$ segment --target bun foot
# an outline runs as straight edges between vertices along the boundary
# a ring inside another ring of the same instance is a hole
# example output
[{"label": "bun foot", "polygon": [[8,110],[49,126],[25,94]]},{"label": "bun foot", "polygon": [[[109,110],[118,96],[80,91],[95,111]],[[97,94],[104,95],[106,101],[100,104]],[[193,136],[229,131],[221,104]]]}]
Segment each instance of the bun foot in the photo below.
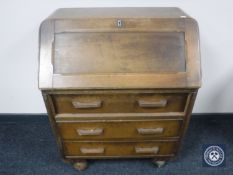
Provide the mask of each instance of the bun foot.
[{"label": "bun foot", "polygon": [[166,161],[154,160],[153,159],[153,163],[159,168],[163,167],[165,165]]},{"label": "bun foot", "polygon": [[78,160],[74,162],[73,165],[73,166],[76,170],[81,171],[85,170],[87,167],[87,161],[85,160]]}]

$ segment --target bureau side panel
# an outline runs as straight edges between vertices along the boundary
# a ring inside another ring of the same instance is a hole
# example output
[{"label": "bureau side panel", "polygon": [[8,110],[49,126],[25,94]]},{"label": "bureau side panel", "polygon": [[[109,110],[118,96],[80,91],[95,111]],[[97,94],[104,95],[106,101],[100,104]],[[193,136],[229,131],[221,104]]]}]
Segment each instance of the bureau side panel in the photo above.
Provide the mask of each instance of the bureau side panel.
[{"label": "bureau side panel", "polygon": [[44,92],[42,92],[43,97],[45,105],[47,110],[50,123],[50,124],[52,128],[53,133],[56,139],[56,141],[59,147],[60,154],[64,161],[66,161],[64,156],[64,152],[62,144],[62,142],[59,131],[56,125],[55,118],[55,112],[52,100],[50,95],[49,95]]},{"label": "bureau side panel", "polygon": [[183,124],[181,128],[181,132],[179,142],[179,144],[177,144],[176,155],[179,152],[182,147],[182,143],[184,139],[184,137],[188,128],[191,117],[192,111],[194,105],[198,90],[195,91],[191,93],[190,94],[188,98],[188,100],[186,108],[186,113]]}]

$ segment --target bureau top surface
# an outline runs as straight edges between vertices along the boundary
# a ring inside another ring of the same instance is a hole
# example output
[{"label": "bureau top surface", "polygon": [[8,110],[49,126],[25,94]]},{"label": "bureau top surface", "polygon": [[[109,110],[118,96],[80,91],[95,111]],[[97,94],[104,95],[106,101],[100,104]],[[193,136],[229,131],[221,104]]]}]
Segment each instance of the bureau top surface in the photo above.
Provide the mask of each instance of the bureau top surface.
[{"label": "bureau top surface", "polygon": [[57,9],[52,15],[42,22],[40,29],[39,52],[39,89],[142,89],[165,88],[199,88],[201,83],[200,55],[199,50],[199,35],[197,22],[178,8],[167,7],[165,8],[140,8],[83,8]]},{"label": "bureau top surface", "polygon": [[122,7],[111,7],[109,8],[62,8],[55,11],[50,17],[50,18],[57,19],[66,19],[85,18],[179,18],[190,17],[180,9],[176,7]]}]

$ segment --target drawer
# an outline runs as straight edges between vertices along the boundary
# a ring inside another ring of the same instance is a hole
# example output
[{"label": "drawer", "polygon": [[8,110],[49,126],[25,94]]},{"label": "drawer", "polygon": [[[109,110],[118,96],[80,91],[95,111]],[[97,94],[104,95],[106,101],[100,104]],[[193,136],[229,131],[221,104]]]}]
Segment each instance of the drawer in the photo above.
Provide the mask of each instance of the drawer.
[{"label": "drawer", "polygon": [[177,146],[177,142],[175,141],[150,141],[146,142],[64,142],[63,144],[66,158],[67,157],[109,157],[117,157],[121,156],[122,157],[137,157],[162,156],[160,155],[169,156],[173,156],[176,150]]},{"label": "drawer", "polygon": [[159,120],[153,119],[155,120],[98,120],[94,121],[90,120],[67,122],[58,122],[57,125],[62,138],[65,139],[76,139],[80,140],[101,139],[129,139],[133,138],[144,139],[150,139],[162,137],[178,137],[182,123],[182,120],[166,119],[157,119]]},{"label": "drawer", "polygon": [[110,93],[106,94],[101,94],[58,94],[52,95],[53,102],[55,107],[56,113],[116,113],[161,113],[180,112],[184,112],[185,107],[188,95],[188,93]]}]

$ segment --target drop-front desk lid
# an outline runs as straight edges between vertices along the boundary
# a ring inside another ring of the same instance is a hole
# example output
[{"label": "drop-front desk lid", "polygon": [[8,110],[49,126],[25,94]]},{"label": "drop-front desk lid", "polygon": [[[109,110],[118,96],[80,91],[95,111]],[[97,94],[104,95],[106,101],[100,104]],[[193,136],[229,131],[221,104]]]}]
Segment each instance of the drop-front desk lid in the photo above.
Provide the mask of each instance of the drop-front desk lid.
[{"label": "drop-front desk lid", "polygon": [[59,9],[41,24],[40,32],[39,79],[39,88],[44,89],[93,89],[144,88],[196,88],[200,87],[200,81],[201,77],[200,66],[199,39],[198,28],[196,21],[177,8],[84,8],[82,9]]}]

